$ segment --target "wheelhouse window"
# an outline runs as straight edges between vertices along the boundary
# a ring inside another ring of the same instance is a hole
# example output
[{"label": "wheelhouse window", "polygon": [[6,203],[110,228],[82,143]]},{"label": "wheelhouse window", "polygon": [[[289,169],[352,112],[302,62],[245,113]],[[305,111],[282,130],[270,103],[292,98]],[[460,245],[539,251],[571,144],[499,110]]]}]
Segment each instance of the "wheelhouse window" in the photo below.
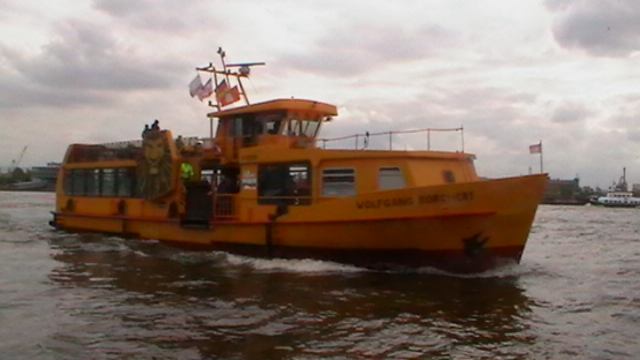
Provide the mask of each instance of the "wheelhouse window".
[{"label": "wheelhouse window", "polygon": [[273,135],[275,134],[279,134],[281,130],[281,126],[285,118],[286,114],[283,112],[278,112],[274,113],[270,113],[258,114],[255,119],[262,125],[263,134]]},{"label": "wheelhouse window", "polygon": [[258,166],[258,204],[264,204],[311,205],[311,168],[309,163],[281,163],[279,164],[266,164]]},{"label": "wheelhouse window", "polygon": [[293,118],[287,123],[287,135],[291,137],[315,137],[320,125],[320,121],[312,120],[304,120]]},{"label": "wheelhouse window", "polygon": [[322,175],[322,196],[331,197],[342,197],[351,196],[356,194],[355,179],[355,170],[351,168],[331,168],[329,169],[324,169]]},{"label": "wheelhouse window", "polygon": [[257,144],[257,136],[262,133],[262,123],[257,121],[256,120],[255,114],[249,113],[251,114],[244,114],[228,120],[229,122],[228,134],[239,141],[242,146],[245,147],[253,146]]},{"label": "wheelhouse window", "polygon": [[378,184],[379,190],[386,190],[399,189],[406,188],[405,180],[401,170],[399,167],[382,167],[379,169],[378,180]]}]

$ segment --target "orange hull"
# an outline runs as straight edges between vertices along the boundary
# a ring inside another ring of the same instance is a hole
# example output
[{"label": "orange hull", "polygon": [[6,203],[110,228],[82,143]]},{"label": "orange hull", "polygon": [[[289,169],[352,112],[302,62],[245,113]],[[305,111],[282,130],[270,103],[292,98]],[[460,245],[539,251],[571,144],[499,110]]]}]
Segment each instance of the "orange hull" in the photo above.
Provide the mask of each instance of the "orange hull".
[{"label": "orange hull", "polygon": [[267,256],[293,258],[313,258],[375,268],[432,266],[455,272],[472,272],[485,270],[500,264],[505,260],[519,262],[546,182],[545,174],[521,177],[367,193],[350,197],[326,200],[311,206],[290,206],[285,214],[273,220],[212,222],[209,229],[188,228],[181,226],[179,220],[156,219],[106,216],[97,214],[91,216],[56,212],[55,226],[67,229],[100,231],[161,240],[182,246],[222,250],[254,256]]}]

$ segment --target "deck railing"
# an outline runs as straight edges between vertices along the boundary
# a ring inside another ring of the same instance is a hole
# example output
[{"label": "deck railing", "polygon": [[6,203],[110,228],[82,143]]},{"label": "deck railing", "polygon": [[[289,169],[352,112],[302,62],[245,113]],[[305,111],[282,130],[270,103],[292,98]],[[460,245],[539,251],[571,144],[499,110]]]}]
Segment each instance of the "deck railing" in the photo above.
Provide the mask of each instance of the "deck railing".
[{"label": "deck railing", "polygon": [[464,130],[462,126],[458,128],[429,128],[409,130],[399,131],[378,132],[374,133],[365,132],[364,134],[357,134],[346,136],[331,138],[321,138],[317,139],[317,143],[321,144],[323,149],[326,149],[327,143],[334,142],[345,141],[349,140],[355,142],[355,150],[366,150],[369,146],[369,142],[372,137],[377,137],[386,136],[388,139],[388,150],[393,150],[394,135],[416,134],[421,133],[427,133],[427,150],[431,150],[431,133],[452,132],[460,132],[461,150],[464,153]]}]

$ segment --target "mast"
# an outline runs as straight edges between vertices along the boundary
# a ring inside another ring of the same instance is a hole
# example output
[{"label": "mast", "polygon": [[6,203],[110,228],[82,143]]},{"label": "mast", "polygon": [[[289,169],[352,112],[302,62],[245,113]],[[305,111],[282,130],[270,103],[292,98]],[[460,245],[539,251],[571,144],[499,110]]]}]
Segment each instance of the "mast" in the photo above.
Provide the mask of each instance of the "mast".
[{"label": "mast", "polygon": [[[222,70],[218,69],[211,63],[206,67],[195,68],[196,70],[213,74],[215,85],[214,87],[216,95],[216,105],[210,102],[210,106],[216,106],[219,112],[225,106],[229,105],[237,100],[235,98],[236,94],[243,97],[246,105],[251,105],[241,80],[250,76],[250,67],[265,65],[265,62],[233,63],[228,65],[225,61],[226,53],[220,46],[217,52],[220,57],[222,65]],[[230,78],[235,78],[238,84],[232,87]],[[224,77],[223,81],[219,82],[217,75],[221,75]],[[238,67],[238,71],[233,71],[228,68]],[[221,86],[225,82],[227,86]],[[236,87],[239,86],[240,90]],[[225,98],[229,96],[231,98]]]}]

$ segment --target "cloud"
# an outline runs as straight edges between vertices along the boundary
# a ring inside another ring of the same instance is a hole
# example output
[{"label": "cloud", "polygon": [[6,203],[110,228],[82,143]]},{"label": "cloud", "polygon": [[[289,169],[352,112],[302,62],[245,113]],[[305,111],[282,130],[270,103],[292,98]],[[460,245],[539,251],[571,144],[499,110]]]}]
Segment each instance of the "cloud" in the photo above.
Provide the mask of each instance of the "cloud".
[{"label": "cloud", "polygon": [[177,0],[94,0],[94,8],[99,11],[113,18],[125,23],[131,28],[139,30],[148,30],[165,33],[168,36],[178,36],[187,34],[197,26],[201,26],[206,23],[207,31],[211,31],[217,17],[202,11],[201,4],[207,4],[207,1],[200,1],[192,0],[188,2]]},{"label": "cloud", "polygon": [[557,13],[556,19],[553,29],[554,38],[562,47],[572,49],[581,49],[594,56],[625,57],[640,50],[640,2],[633,0],[606,1],[602,0],[546,0],[546,6],[553,12]]},{"label": "cloud", "polygon": [[634,94],[636,95],[631,95],[614,98],[607,102],[607,104],[610,110],[608,118],[604,121],[602,125],[605,130],[629,134],[629,138],[635,141],[637,132],[638,120],[640,117],[640,94]]},{"label": "cloud", "polygon": [[19,106],[38,98],[41,105],[60,106],[71,106],[90,103],[102,104],[109,103],[110,93],[121,91],[132,91],[168,88],[178,83],[177,75],[181,71],[168,59],[151,58],[139,53],[139,47],[130,44],[120,38],[106,26],[82,20],[67,20],[56,24],[50,40],[36,53],[25,53],[0,44],[0,58],[5,65],[0,68],[0,75],[4,80],[0,88],[5,88],[3,93],[8,95],[0,102],[7,106]]},{"label": "cloud", "polygon": [[351,77],[372,71],[382,66],[392,66],[398,63],[415,61],[434,56],[446,45],[457,41],[454,33],[436,25],[422,25],[414,29],[395,26],[394,27],[360,23],[358,24],[346,24],[325,33],[322,38],[318,39],[310,53],[304,54],[285,54],[281,61],[288,67],[307,72],[313,72],[324,75],[339,77],[346,76]]},{"label": "cloud", "polygon": [[588,107],[581,103],[573,101],[566,101],[559,104],[554,110],[551,119],[552,122],[557,123],[563,123],[584,122],[588,118],[594,114],[594,112],[588,108]]}]

